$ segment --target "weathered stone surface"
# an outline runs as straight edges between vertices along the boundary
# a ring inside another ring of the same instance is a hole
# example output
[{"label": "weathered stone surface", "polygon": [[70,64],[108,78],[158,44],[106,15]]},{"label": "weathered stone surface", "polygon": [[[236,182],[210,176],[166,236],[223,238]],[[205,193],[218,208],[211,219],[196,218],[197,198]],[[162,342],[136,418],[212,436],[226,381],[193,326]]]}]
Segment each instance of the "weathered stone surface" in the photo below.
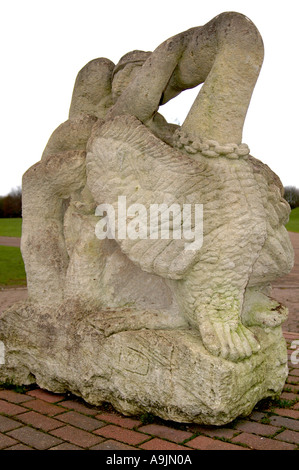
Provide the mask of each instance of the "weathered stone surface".
[{"label": "weathered stone surface", "polygon": [[[6,355],[8,359],[6,368],[2,370],[2,380],[7,379],[27,384],[36,382],[43,388],[59,393],[69,391],[84,398],[89,403],[99,405],[108,401],[118,410],[127,415],[151,412],[160,417],[177,421],[222,425],[241,415],[249,414],[258,400],[279,394],[287,376],[286,347],[278,327],[269,331],[259,328],[252,329],[261,345],[259,353],[236,363],[209,354],[203,345],[199,334],[187,328],[167,329],[149,329],[143,327],[141,313],[139,319],[134,318],[134,329],[129,330],[128,323],[120,325],[115,318],[115,311],[106,311],[98,315],[79,312],[78,308],[61,310],[54,316],[52,311],[35,310],[30,306],[20,305],[9,308],[2,320],[2,333],[6,339]],[[128,309],[117,313],[127,318],[135,313]],[[115,331],[111,328],[115,320]],[[20,316],[25,323],[20,322]]]},{"label": "weathered stone surface", "polygon": [[[122,57],[117,65],[102,58],[89,62],[79,73],[75,83],[69,117],[51,136],[40,161],[26,172],[23,179],[23,230],[21,247],[28,279],[28,299],[7,309],[0,319],[0,338],[5,346],[5,364],[0,366],[0,379],[21,383],[37,382],[40,386],[56,392],[72,391],[94,405],[107,400],[126,415],[148,411],[166,419],[211,424],[223,424],[250,412],[260,399],[281,393],[287,374],[287,353],[280,326],[287,316],[287,309],[271,298],[271,282],[290,271],[293,264],[292,248],[285,226],[290,209],[283,197],[283,187],[278,177],[264,164],[250,155],[248,146],[242,143],[242,130],[248,106],[263,60],[263,45],[259,32],[247,17],[230,11],[220,15],[201,27],[193,28],[169,39],[152,52],[133,51]],[[167,123],[158,111],[159,107],[183,91],[205,82],[182,127]],[[168,216],[168,236],[161,237],[166,221],[161,217],[154,228],[148,225],[152,207],[162,204],[159,209]],[[190,207],[190,228],[193,240],[185,232],[184,210],[170,220],[168,211],[172,204],[177,208]],[[124,221],[125,235],[121,223],[114,232],[110,221]],[[198,203],[203,206],[203,228],[197,212]],[[109,225],[110,235],[101,233],[105,221]],[[126,206],[125,219],[121,219],[124,199]]]}]

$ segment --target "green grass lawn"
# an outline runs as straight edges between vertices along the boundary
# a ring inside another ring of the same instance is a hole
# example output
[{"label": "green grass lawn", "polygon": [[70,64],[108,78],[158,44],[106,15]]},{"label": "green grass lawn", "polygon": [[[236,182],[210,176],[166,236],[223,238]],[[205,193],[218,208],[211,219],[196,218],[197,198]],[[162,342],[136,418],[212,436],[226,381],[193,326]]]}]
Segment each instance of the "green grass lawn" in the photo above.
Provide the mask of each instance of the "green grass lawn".
[{"label": "green grass lawn", "polygon": [[287,230],[292,232],[296,232],[299,233],[299,207],[296,208],[291,211],[291,212],[288,224],[286,226]]},{"label": "green grass lawn", "polygon": [[26,275],[24,265],[20,249],[19,247],[0,246],[0,285],[5,286],[26,285]]},{"label": "green grass lawn", "polygon": [[21,237],[22,219],[20,218],[0,218],[0,236],[19,237]]},{"label": "green grass lawn", "polygon": [[[7,286],[26,285],[26,277],[25,270],[20,248],[16,247],[0,246],[0,286]],[[21,237],[22,218],[0,218],[0,236],[11,237]]]}]

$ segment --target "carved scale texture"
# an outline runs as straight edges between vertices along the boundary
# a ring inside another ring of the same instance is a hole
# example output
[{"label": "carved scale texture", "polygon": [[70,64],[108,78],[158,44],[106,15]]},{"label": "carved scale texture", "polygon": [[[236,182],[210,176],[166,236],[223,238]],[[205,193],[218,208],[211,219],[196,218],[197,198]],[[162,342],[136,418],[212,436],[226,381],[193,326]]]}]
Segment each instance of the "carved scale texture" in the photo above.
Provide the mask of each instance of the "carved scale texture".
[{"label": "carved scale texture", "polygon": [[[267,245],[279,243],[273,233],[288,217],[288,208],[282,198],[278,179],[270,169],[257,160],[253,159],[231,161],[225,158],[209,159],[197,154],[196,160],[185,153],[179,151],[166,144],[153,135],[142,123],[132,116],[123,115],[100,125],[93,133],[92,138],[88,144],[87,165],[88,185],[94,196],[97,204],[106,203],[113,205],[117,215],[117,202],[119,196],[127,196],[127,207],[135,203],[142,203],[149,210],[150,204],[193,204],[204,204],[204,243],[201,250],[184,250],[185,240],[173,240],[171,230],[169,240],[136,239],[116,239],[124,253],[144,270],[172,279],[181,279],[194,264],[200,261],[200,271],[204,270],[204,264],[220,264],[218,275],[223,276],[222,269],[227,270],[227,263],[231,264],[233,271],[238,263],[245,269],[247,278],[268,237]],[[277,259],[275,272],[281,269],[281,263]],[[281,243],[285,242],[283,233]]]}]

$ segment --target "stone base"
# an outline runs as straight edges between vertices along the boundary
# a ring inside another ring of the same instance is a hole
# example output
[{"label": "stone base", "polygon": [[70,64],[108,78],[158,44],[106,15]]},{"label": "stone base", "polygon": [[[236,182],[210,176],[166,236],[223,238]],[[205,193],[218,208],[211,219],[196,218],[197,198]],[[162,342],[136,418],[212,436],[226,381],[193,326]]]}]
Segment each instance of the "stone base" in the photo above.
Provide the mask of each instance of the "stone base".
[{"label": "stone base", "polygon": [[167,420],[214,425],[223,425],[240,416],[248,415],[260,399],[276,396],[281,393],[288,373],[286,344],[280,327],[272,329],[251,328],[261,345],[261,350],[246,360],[235,363],[211,355],[203,346],[199,335],[189,329],[145,329],[115,332],[111,334],[111,329],[101,326],[101,318],[105,318],[105,312],[96,316],[74,309],[62,309],[56,313],[35,308],[26,301],[13,306],[0,317],[0,338],[5,346],[5,364],[0,366],[0,382],[9,381],[17,385],[35,383],[42,388],[58,393],[71,392],[93,405],[100,405],[104,402],[109,402],[119,411],[126,415],[135,415],[148,412]]}]

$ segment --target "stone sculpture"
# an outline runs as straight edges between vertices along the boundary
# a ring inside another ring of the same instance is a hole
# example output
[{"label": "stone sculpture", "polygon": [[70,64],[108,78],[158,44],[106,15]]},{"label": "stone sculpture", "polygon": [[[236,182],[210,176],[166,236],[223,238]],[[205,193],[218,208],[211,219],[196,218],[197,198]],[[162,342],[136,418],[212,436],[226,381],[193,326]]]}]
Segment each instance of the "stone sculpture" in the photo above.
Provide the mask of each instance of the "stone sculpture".
[{"label": "stone sculpture", "polygon": [[[5,345],[6,361],[0,368],[0,379],[24,384],[35,383],[54,392],[70,391],[95,405],[108,401],[126,415],[147,411],[166,419],[219,425],[249,413],[260,399],[281,393],[287,374],[287,354],[280,326],[287,316],[287,309],[271,298],[271,281],[291,270],[293,263],[292,247],[285,226],[290,212],[279,178],[264,164],[250,155],[247,145],[242,142],[243,125],[251,97],[263,60],[263,42],[254,24],[242,14],[228,12],[219,15],[204,26],[192,28],[167,40],[152,52],[131,51],[115,66],[110,60],[102,58],[91,61],[79,73],[75,83],[69,117],[51,136],[40,161],[26,172],[23,178],[23,227],[21,247],[28,279],[28,301],[12,306],[0,318],[0,338]],[[168,239],[157,236],[163,224],[161,215],[155,234],[132,237],[124,236],[118,230],[109,237],[96,237],[97,225],[104,217],[96,208],[104,204],[112,208],[113,215],[120,216],[120,200],[134,209],[124,222],[131,223],[140,207],[150,210],[150,205],[165,204],[159,208],[190,206],[194,229],[196,203],[203,206],[203,240],[189,250],[185,238],[173,236],[182,226],[182,218],[171,220]],[[157,109],[184,90],[204,83],[183,125],[168,124]]]}]

